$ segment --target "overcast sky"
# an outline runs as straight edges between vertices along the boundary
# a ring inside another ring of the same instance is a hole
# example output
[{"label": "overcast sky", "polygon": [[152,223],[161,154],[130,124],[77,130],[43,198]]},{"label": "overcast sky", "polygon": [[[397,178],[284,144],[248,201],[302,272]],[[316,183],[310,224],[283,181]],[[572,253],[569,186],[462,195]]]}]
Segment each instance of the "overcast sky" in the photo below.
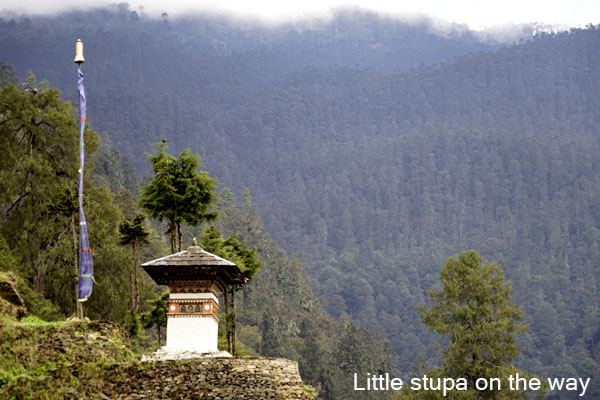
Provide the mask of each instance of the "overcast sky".
[{"label": "overcast sky", "polygon": [[[327,16],[330,9],[345,6],[357,6],[362,9],[379,11],[398,16],[428,15],[434,18],[468,25],[471,29],[479,29],[501,25],[534,22],[551,24],[561,28],[574,27],[583,27],[589,23],[600,24],[600,0],[367,0],[240,0],[132,0],[128,1],[133,11],[143,4],[147,15],[158,15],[165,11],[172,17],[193,11],[214,11],[232,13],[238,16],[264,19],[272,22],[316,16]],[[64,10],[72,7],[83,8],[93,5],[99,6],[121,2],[121,0],[0,0],[0,10],[10,9],[28,13],[41,14]]]}]

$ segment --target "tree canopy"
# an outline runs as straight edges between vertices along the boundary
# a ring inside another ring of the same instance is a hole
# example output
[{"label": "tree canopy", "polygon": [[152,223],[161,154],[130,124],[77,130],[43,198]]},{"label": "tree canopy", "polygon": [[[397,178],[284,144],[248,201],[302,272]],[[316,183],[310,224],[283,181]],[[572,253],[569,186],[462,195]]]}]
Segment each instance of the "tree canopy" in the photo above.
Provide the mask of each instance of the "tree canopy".
[{"label": "tree canopy", "polygon": [[144,225],[145,215],[139,212],[131,221],[126,219],[119,224],[119,245],[131,245],[131,261],[129,265],[130,284],[131,312],[133,314],[139,311],[140,302],[139,285],[139,273],[137,251],[137,247],[149,244],[149,239],[150,233]]},{"label": "tree canopy", "polygon": [[206,250],[230,261],[236,264],[240,270],[250,282],[262,264],[256,258],[256,249],[247,248],[244,241],[239,241],[239,235],[235,234],[228,238],[224,239],[221,232],[215,227],[211,225],[204,230],[201,237],[201,247]]},{"label": "tree canopy", "polygon": [[[432,289],[428,291],[431,301],[429,308],[420,307],[421,320],[429,329],[445,336],[449,339],[449,345],[442,353],[442,365],[426,374],[435,378],[465,379],[468,390],[453,392],[450,398],[465,399],[529,398],[523,393],[509,389],[509,376],[518,373],[523,377],[528,375],[511,365],[520,350],[515,341],[518,335],[526,331],[528,327],[520,322],[524,313],[515,306],[510,297],[511,287],[510,282],[504,282],[504,274],[500,265],[482,261],[482,257],[474,249],[460,253],[459,258],[450,257],[441,272],[442,289]],[[477,379],[485,379],[489,382],[491,378],[500,378],[500,390],[479,390],[476,386]],[[438,399],[440,392],[418,394]]]},{"label": "tree canopy", "polygon": [[[251,281],[253,277],[263,263],[256,260],[256,249],[245,248],[245,241],[238,241],[238,235],[236,234],[227,239],[223,238],[221,233],[213,226],[208,226],[202,234],[201,244],[204,249],[228,260],[235,263],[247,279],[247,283]],[[242,285],[237,284],[228,286],[224,291],[225,305],[226,334],[228,345],[228,350],[231,354],[235,354],[236,348],[236,335],[237,331],[236,324],[236,310],[235,291],[243,289]]]},{"label": "tree canopy", "polygon": [[215,198],[214,190],[217,184],[215,179],[210,177],[207,172],[197,170],[201,165],[197,154],[191,153],[187,147],[177,159],[167,152],[168,147],[164,141],[156,145],[156,154],[148,154],[148,159],[155,175],[152,181],[147,185],[142,187],[140,206],[159,221],[168,220],[168,230],[172,252],[181,251],[182,239],[181,224],[185,223],[195,226],[204,221],[209,221],[216,218],[217,212],[212,209]]},{"label": "tree canopy", "polygon": [[[3,152],[0,162],[0,235],[5,241],[6,251],[16,262],[17,266],[3,265],[0,269],[15,269],[22,283],[21,288],[29,312],[47,319],[56,319],[72,313],[75,307],[75,278],[74,267],[78,251],[77,241],[78,209],[76,198],[78,161],[78,126],[69,103],[61,101],[59,91],[37,83],[34,76],[30,74],[28,85],[21,88],[11,84],[0,90],[0,142]],[[116,299],[127,299],[128,286],[124,267],[128,262],[127,252],[118,245],[118,226],[123,217],[122,211],[115,203],[115,195],[105,186],[95,184],[88,172],[85,177],[84,206],[86,213],[91,245],[94,256],[96,287],[94,294],[85,305],[86,316],[124,322],[129,319],[129,302]],[[100,142],[92,129],[85,127],[85,147],[87,154],[92,154]],[[149,297],[148,285],[143,285],[139,292],[144,301]]]}]

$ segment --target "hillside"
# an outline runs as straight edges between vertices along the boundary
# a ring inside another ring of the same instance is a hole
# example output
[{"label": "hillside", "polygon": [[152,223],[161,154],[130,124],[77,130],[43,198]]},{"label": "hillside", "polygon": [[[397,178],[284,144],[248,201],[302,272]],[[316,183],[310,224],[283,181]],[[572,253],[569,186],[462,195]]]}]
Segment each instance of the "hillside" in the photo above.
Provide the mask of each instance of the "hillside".
[{"label": "hillside", "polygon": [[[238,358],[151,362],[140,362],[129,348],[128,335],[115,324],[108,321],[67,321],[48,323],[31,316],[18,321],[1,312],[0,317],[0,334],[2,338],[0,345],[0,397],[8,399],[56,399],[60,398],[87,399],[125,399],[138,398],[171,399],[223,398],[223,396],[235,396],[258,400],[266,398],[306,399],[314,398],[305,391],[295,361],[271,358]],[[0,277],[0,282],[4,282],[5,277]]]},{"label": "hillside", "polygon": [[[78,371],[96,384],[90,390],[105,384],[110,393],[122,394],[122,376],[95,367],[104,359],[92,351],[87,361],[93,365],[72,366],[70,356],[79,357],[71,348],[49,356],[59,356],[60,366],[52,359],[49,366],[38,365],[45,359],[31,350],[31,342],[41,341],[38,332],[51,342],[40,344],[52,346],[55,329],[61,332],[69,345],[78,343],[79,327],[63,322],[66,316],[73,314],[75,301],[77,246],[76,158],[77,127],[69,104],[60,101],[58,92],[31,76],[27,83],[17,87],[11,84],[0,90],[0,137],[4,153],[0,165],[0,209],[3,215],[0,226],[0,310],[18,318],[26,312],[47,321],[34,318],[32,325],[1,321],[3,343],[0,389],[16,397],[30,389],[35,393],[42,391],[55,380],[66,379],[65,388],[78,391],[70,382]],[[240,296],[238,326],[240,354],[289,358],[286,362],[255,361],[262,366],[254,371],[299,368],[305,382],[313,384],[322,399],[351,398],[348,370],[365,372],[375,368],[393,371],[390,352],[382,334],[374,338],[365,330],[346,320],[335,320],[325,312],[320,301],[313,295],[302,266],[297,259],[288,257],[265,231],[257,214],[251,209],[249,195],[244,196],[244,206],[236,205],[232,192],[222,187],[218,206],[221,216],[217,223],[230,235],[236,232],[251,245],[263,266]],[[105,134],[101,140],[88,128],[85,137],[89,162],[85,179],[84,202],[94,259],[94,293],[84,305],[85,315],[95,320],[106,318],[131,333],[131,349],[137,353],[149,352],[164,343],[164,329],[160,330],[161,291],[139,267],[139,263],[165,255],[165,244],[159,233],[165,228],[154,221],[154,228],[147,226],[150,242],[138,249],[141,258],[130,275],[128,266],[135,257],[120,241],[120,225],[138,212],[132,192],[137,193],[136,177],[132,173],[131,162],[114,148]],[[131,276],[139,276],[140,308],[136,313]],[[140,390],[148,390],[148,378],[156,379],[149,368],[141,370]],[[176,383],[185,378],[175,365],[164,367]],[[178,386],[166,386],[166,392],[184,396]],[[273,385],[268,378],[244,377],[253,381]],[[185,237],[200,236],[200,231],[187,228]],[[357,398],[381,398],[380,393],[366,393]],[[210,366],[210,373],[220,374],[223,370],[217,364]],[[7,69],[5,82],[14,79],[12,69]],[[64,395],[61,385],[52,388],[59,397]],[[18,307],[11,307],[3,298],[11,299]],[[12,342],[26,337],[30,340],[19,344]],[[29,375],[39,378],[29,385]],[[22,297],[13,295],[16,287]],[[216,397],[221,391],[211,391]]]},{"label": "hillside", "polygon": [[[597,263],[600,216],[596,199],[600,189],[598,169],[600,102],[600,30],[596,27],[544,36],[503,48],[474,42],[467,34],[441,39],[416,26],[410,28],[380,20],[373,24],[341,24],[319,31],[269,31],[256,28],[239,30],[221,22],[166,21],[130,23],[128,16],[100,12],[88,14],[81,26],[48,30],[48,22],[32,20],[30,26],[1,31],[3,61],[16,65],[21,77],[27,67],[61,87],[70,88],[71,77],[58,64],[71,58],[71,47],[55,45],[80,35],[88,44],[84,69],[89,74],[90,121],[96,129],[108,131],[115,146],[141,171],[144,165],[142,140],[148,144],[164,136],[175,151],[188,144],[199,151],[207,169],[237,193],[248,186],[255,207],[271,233],[287,251],[295,253],[306,266],[309,281],[331,315],[352,320],[369,327],[383,326],[397,357],[398,368],[407,375],[418,353],[437,363],[432,337],[419,322],[416,305],[425,303],[425,290],[436,284],[440,267],[448,256],[469,248],[478,249],[485,258],[499,262],[513,283],[513,299],[524,311],[531,330],[521,340],[520,366],[539,375],[597,377],[599,369],[600,324]],[[24,51],[29,43],[42,36],[37,52]],[[333,30],[342,27],[340,40],[326,41]],[[598,396],[598,380],[593,378],[589,396]],[[214,36],[213,27],[220,26],[221,36]],[[414,53],[401,52],[414,43]]]},{"label": "hillside", "polygon": [[0,361],[0,395],[4,398],[61,398],[72,396],[77,393],[92,395],[92,391],[75,375],[71,374],[70,367],[76,366],[86,373],[96,374],[107,365],[111,364],[132,362],[136,359],[129,349],[127,335],[115,324],[108,321],[78,322],[60,322],[48,323],[33,317],[28,317],[22,321],[18,321],[3,313],[0,317],[0,332],[2,339],[0,346],[2,357]]}]

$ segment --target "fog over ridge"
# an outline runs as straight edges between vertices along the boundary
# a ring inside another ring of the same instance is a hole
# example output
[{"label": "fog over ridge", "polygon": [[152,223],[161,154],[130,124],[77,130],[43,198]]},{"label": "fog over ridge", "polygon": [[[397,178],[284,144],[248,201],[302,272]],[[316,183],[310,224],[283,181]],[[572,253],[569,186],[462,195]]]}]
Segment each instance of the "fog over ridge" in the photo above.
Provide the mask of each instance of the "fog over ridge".
[{"label": "fog over ridge", "polygon": [[356,5],[346,5],[331,7],[324,11],[303,13],[292,16],[273,18],[266,18],[257,13],[247,14],[210,6],[187,7],[175,12],[166,9],[161,12],[159,8],[149,9],[143,6],[135,7],[129,3],[125,2],[111,4],[107,1],[102,1],[92,4],[78,0],[70,0],[59,4],[47,3],[32,11],[33,0],[27,3],[28,11],[19,6],[9,9],[0,9],[0,16],[6,23],[13,18],[18,22],[28,18],[33,20],[57,17],[72,17],[76,24],[78,14],[100,10],[108,10],[115,13],[134,14],[136,18],[151,20],[168,19],[170,23],[175,24],[179,21],[193,22],[210,19],[240,29],[250,31],[286,30],[305,31],[318,31],[330,27],[332,23],[338,22],[342,19],[351,21],[355,19],[364,22],[364,18],[377,23],[386,23],[418,27],[433,34],[449,39],[460,37],[465,34],[471,35],[482,42],[499,43],[510,43],[529,38],[541,32],[552,33],[568,30],[569,27],[543,23],[508,23],[491,26],[478,30],[471,27],[466,23],[459,23],[424,13],[382,11]]},{"label": "fog over ridge", "polygon": [[515,32],[522,31],[524,27],[534,24],[540,29],[554,32],[571,28],[582,28],[589,24],[598,24],[600,20],[591,20],[592,16],[600,15],[600,2],[581,0],[576,2],[562,0],[517,2],[512,0],[501,2],[487,2],[477,5],[467,0],[455,0],[451,2],[439,0],[425,0],[417,5],[378,0],[368,2],[361,0],[308,0],[300,2],[274,2],[259,0],[251,3],[237,0],[225,0],[217,2],[210,0],[193,1],[189,0],[174,0],[167,3],[156,0],[141,0],[126,2],[117,2],[109,0],[69,0],[53,1],[31,0],[5,0],[0,8],[0,16],[5,19],[20,16],[50,16],[73,11],[83,11],[99,8],[125,8],[144,18],[160,18],[165,13],[173,21],[177,18],[187,18],[197,15],[231,19],[237,21],[274,27],[292,24],[300,26],[329,21],[341,10],[373,13],[383,18],[387,18],[410,24],[429,18],[431,28],[441,34],[456,33],[458,27],[465,30],[486,32],[482,37],[498,37],[505,41],[514,40]]}]

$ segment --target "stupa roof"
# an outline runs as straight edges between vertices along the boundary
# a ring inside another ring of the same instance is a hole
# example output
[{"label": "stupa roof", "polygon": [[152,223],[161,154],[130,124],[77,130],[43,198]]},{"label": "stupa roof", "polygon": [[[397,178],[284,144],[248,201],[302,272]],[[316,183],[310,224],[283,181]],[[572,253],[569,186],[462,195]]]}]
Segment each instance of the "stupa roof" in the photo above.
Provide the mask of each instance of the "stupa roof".
[{"label": "stupa roof", "polygon": [[237,266],[234,263],[208,252],[197,246],[190,246],[186,250],[163,257],[142,264],[142,267],[151,266],[156,266],[160,265],[165,266],[169,265],[196,266],[214,265],[231,266]]},{"label": "stupa roof", "polygon": [[168,285],[175,280],[179,282],[183,280],[195,281],[198,280],[219,280],[226,284],[244,284],[247,280],[236,264],[232,262],[206,251],[196,245],[192,245],[186,250],[144,263],[142,266],[147,273],[159,284],[164,285]]}]

